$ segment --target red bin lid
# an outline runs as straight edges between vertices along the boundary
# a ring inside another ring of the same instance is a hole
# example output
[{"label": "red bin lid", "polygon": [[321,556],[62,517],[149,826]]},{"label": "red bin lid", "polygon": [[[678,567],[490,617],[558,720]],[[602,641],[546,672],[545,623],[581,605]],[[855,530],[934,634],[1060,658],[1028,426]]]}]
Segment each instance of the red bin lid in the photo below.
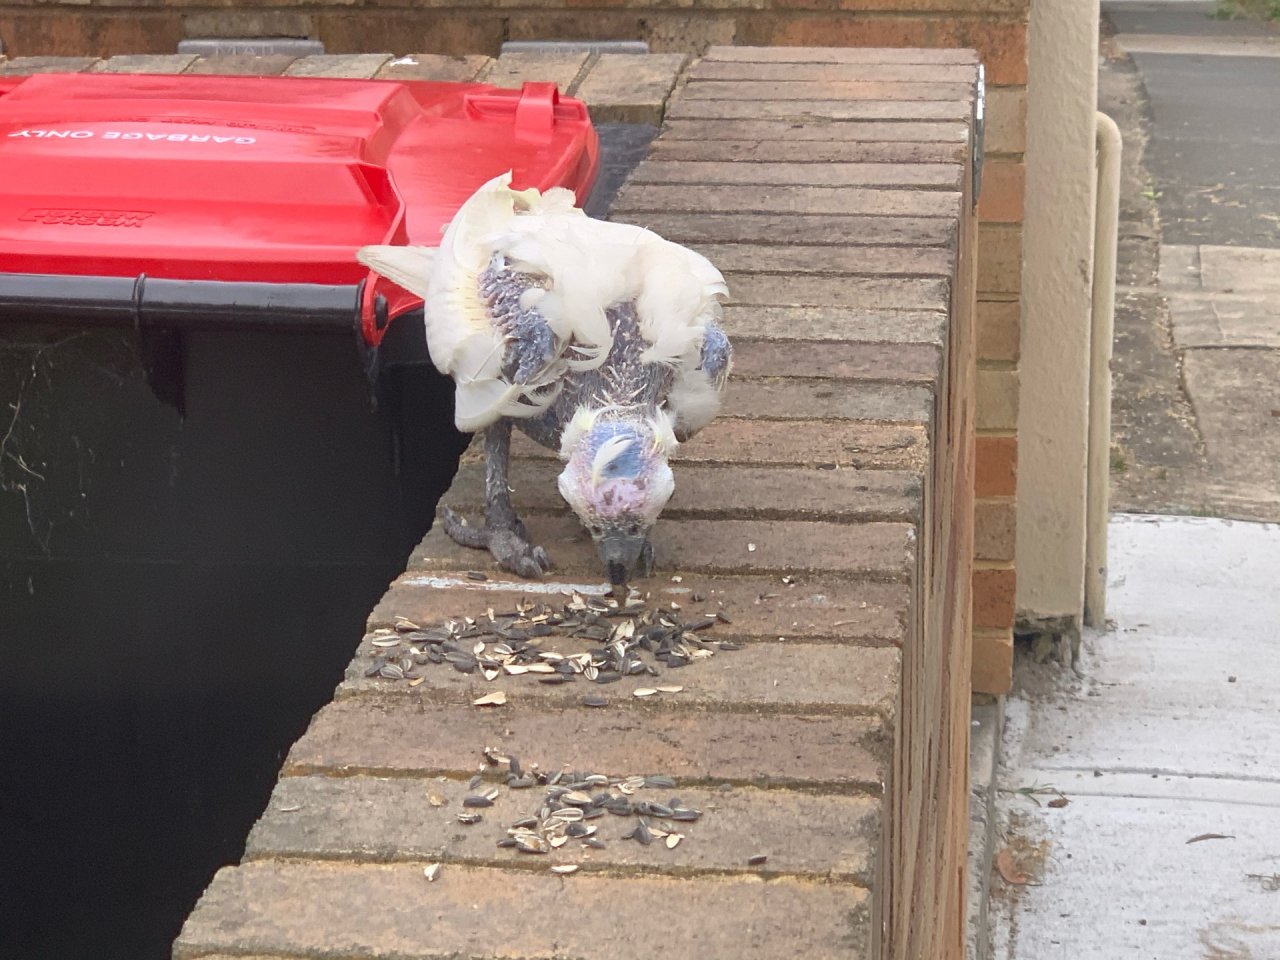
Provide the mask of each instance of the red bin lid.
[{"label": "red bin lid", "polygon": [[510,169],[517,188],[567,186],[584,202],[596,175],[599,147],[584,104],[558,95],[551,84],[528,84],[520,91],[475,84],[288,78],[74,74],[0,79],[0,273],[312,284],[358,284],[368,273],[353,259],[356,248],[370,243],[438,244],[442,227],[477,186]]}]

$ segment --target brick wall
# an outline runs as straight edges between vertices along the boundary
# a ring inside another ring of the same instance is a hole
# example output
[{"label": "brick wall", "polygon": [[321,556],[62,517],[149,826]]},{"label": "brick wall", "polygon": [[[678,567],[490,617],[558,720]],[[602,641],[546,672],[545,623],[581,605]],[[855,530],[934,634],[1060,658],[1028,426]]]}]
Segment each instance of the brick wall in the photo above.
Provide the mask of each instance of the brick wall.
[{"label": "brick wall", "polygon": [[[383,0],[299,4],[290,0],[245,3],[212,10],[210,0],[170,0],[161,8],[142,0],[78,0],[62,4],[39,0],[0,1],[0,38],[10,56],[172,54],[181,38],[203,36],[296,36],[320,39],[331,54],[371,53],[471,55],[458,62],[456,79],[502,80],[483,71],[484,54],[495,54],[503,39],[645,39],[654,50],[701,53],[709,44],[970,47],[978,52],[987,70],[988,102],[984,181],[980,203],[978,313],[977,567],[974,576],[974,686],[984,692],[1004,692],[1010,683],[1016,571],[1014,561],[1021,261],[1026,113],[1026,43],[1029,0],[644,0],[623,5],[615,0],[515,0],[486,6],[454,5],[442,0],[407,3]],[[547,76],[567,89],[577,81],[587,57],[574,55]],[[616,119],[644,119],[621,111]],[[378,76],[397,76],[392,66]],[[905,79],[890,71],[886,80]]]}]

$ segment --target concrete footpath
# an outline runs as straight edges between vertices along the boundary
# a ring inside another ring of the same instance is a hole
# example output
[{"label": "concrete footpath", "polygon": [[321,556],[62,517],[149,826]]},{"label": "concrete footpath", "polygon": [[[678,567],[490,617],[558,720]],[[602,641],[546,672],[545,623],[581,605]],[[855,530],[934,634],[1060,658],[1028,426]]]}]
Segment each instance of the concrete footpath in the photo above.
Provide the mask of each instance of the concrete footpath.
[{"label": "concrete footpath", "polygon": [[1077,671],[1022,663],[1016,694],[1007,700],[995,785],[996,813],[988,956],[1002,960],[1077,958],[1128,960],[1272,960],[1280,956],[1280,597],[1280,526],[1197,518],[1119,516],[1111,524],[1110,610],[1114,628],[1086,635]]}]

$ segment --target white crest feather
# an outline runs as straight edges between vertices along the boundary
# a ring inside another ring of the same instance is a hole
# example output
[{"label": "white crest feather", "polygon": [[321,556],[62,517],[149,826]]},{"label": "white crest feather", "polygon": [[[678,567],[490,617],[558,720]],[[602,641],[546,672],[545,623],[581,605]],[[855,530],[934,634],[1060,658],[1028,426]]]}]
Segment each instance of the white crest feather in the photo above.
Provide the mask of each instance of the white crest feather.
[{"label": "white crest feather", "polygon": [[600,445],[593,459],[591,467],[591,476],[593,484],[599,484],[607,467],[635,445],[635,436],[618,435],[609,438]]}]

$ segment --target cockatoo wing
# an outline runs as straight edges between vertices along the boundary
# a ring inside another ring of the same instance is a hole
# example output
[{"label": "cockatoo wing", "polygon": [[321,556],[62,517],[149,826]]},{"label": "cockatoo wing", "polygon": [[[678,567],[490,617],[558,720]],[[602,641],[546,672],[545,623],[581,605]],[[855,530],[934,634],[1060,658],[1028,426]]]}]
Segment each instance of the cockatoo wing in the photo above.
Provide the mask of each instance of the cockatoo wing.
[{"label": "cockatoo wing", "polygon": [[[715,414],[714,400],[723,381],[702,371],[705,335],[720,313],[720,298],[728,293],[722,275],[703,257],[639,227],[588,219],[567,189],[512,191],[509,172],[485,184],[461,207],[449,225],[427,271],[426,251],[413,248],[364,248],[360,261],[424,298],[428,347],[435,365],[457,383],[456,424],[463,431],[476,431],[503,417],[535,417],[547,408],[565,377],[605,364],[614,342],[607,311],[617,304],[634,303],[644,346],[640,360],[674,368],[675,382],[691,384],[666,404],[676,421],[700,424]],[[493,318],[480,292],[480,276],[494,264],[531,282],[520,302],[520,333],[513,332],[511,317]]]}]

